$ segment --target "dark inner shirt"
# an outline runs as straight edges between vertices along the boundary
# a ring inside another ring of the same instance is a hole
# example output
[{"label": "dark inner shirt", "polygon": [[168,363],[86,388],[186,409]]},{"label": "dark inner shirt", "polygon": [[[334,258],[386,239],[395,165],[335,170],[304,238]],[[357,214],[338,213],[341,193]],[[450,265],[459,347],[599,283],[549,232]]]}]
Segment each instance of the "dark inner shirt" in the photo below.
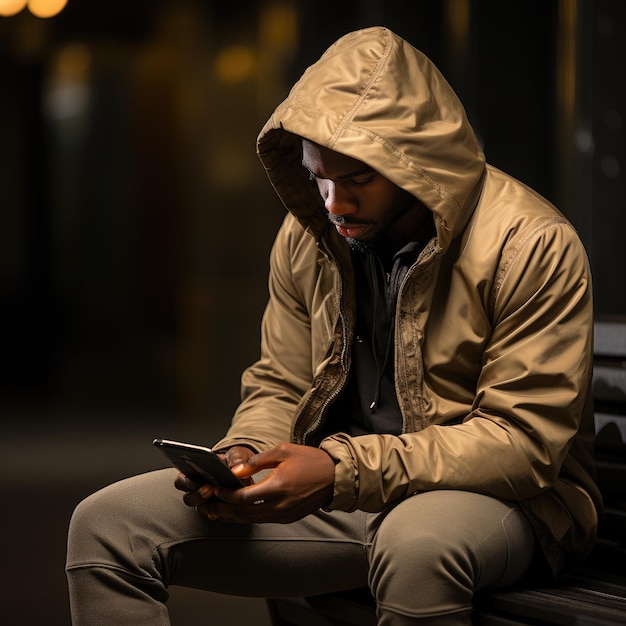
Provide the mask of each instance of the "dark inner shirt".
[{"label": "dark inner shirt", "polygon": [[357,311],[354,342],[352,348],[352,365],[346,385],[338,398],[330,407],[322,437],[337,432],[345,432],[353,436],[369,433],[401,434],[402,430],[402,418],[396,395],[394,377],[394,327],[395,309],[399,288],[408,270],[432,235],[430,227],[416,239],[397,252],[387,263],[373,250],[353,250],[352,254],[355,276]]}]

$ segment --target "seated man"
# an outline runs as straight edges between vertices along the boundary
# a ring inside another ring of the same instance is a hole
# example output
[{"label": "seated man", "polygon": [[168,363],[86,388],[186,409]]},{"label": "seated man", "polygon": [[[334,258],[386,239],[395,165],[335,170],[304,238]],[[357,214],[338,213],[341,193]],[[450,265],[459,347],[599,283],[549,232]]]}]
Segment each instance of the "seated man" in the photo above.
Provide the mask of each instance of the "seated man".
[{"label": "seated man", "polygon": [[214,445],[237,476],[250,480],[263,469],[273,471],[235,491],[194,484],[174,470],[152,472],[105,488],[78,505],[70,524],[67,565],[74,626],[112,624],[168,624],[167,587],[178,584],[225,593],[263,597],[319,594],[369,585],[376,602],[379,624],[469,624],[474,592],[518,581],[534,564],[558,572],[587,554],[595,533],[600,498],[593,481],[591,379],[592,307],[589,271],[585,252],[571,225],[550,203],[511,177],[486,164],[483,152],[454,92],[427,58],[385,28],[371,28],[344,36],[310,67],[260,132],[257,153],[288,212],[271,252],[269,301],[263,319],[260,359],[243,374],[242,400],[225,438]]}]

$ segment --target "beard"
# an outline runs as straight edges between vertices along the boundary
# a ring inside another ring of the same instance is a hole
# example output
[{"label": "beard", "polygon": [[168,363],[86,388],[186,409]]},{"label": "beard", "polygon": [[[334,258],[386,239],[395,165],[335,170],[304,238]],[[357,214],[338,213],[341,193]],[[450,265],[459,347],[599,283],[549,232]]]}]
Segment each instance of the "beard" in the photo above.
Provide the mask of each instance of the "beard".
[{"label": "beard", "polygon": [[375,251],[384,245],[385,241],[390,230],[396,222],[406,215],[415,205],[415,198],[411,195],[407,200],[406,204],[392,206],[381,217],[377,230],[373,236],[365,240],[356,239],[351,237],[344,237],[351,249],[363,252],[370,251]]},{"label": "beard", "polygon": [[355,251],[364,252],[371,251],[375,251],[376,247],[376,243],[378,240],[378,236],[371,240],[363,241],[350,237],[346,237],[345,239],[351,249]]}]

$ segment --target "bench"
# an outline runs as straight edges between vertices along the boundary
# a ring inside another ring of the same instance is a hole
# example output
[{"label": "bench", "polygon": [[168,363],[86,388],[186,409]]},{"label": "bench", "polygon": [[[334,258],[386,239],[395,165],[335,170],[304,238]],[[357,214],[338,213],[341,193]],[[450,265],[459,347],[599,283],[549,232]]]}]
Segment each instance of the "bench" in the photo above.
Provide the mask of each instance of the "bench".
[{"label": "bench", "polygon": [[[598,536],[591,554],[583,565],[559,576],[556,580],[534,584],[528,581],[516,587],[478,594],[475,600],[473,623],[482,626],[505,626],[518,625],[549,626],[558,625],[597,626],[626,625],[626,318],[598,319],[595,324],[594,372],[593,389],[595,408],[597,480],[605,501],[605,513],[599,524]],[[309,597],[269,599],[268,606],[273,626],[376,626],[374,602],[368,589],[357,589],[352,591]]]}]

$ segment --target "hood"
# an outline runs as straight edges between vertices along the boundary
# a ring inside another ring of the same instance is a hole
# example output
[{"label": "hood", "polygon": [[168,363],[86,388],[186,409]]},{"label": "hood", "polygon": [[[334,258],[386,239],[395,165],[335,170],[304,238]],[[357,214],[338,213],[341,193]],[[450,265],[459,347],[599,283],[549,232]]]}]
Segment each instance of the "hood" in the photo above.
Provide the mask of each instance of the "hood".
[{"label": "hood", "polygon": [[308,231],[318,238],[330,227],[316,184],[301,165],[301,137],[361,161],[418,198],[434,213],[440,252],[447,248],[451,240],[465,225],[476,203],[485,167],[484,155],[460,101],[440,72],[426,56],[386,28],[372,27],[347,34],[330,47],[317,62],[308,68],[262,129],[257,140],[257,151],[272,184],[284,204]]}]

